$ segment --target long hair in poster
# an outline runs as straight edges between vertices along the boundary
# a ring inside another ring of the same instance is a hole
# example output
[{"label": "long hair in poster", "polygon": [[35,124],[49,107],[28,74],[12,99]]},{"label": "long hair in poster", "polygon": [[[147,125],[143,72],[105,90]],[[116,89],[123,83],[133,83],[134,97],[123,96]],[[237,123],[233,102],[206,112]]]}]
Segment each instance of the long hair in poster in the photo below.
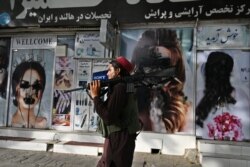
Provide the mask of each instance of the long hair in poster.
[{"label": "long hair in poster", "polygon": [[8,125],[13,127],[32,128],[47,128],[50,126],[51,114],[51,109],[52,85],[50,81],[52,81],[52,72],[54,64],[52,60],[54,59],[54,53],[52,49],[19,49],[13,51],[11,81],[11,99],[9,103],[9,118]]},{"label": "long hair in poster", "polygon": [[249,120],[250,116],[250,95],[249,68],[250,52],[238,50],[218,50],[210,51],[199,51],[197,54],[197,88],[196,92],[197,96],[196,113],[196,135],[205,139],[218,140],[222,140],[245,141],[250,139],[250,124]]},{"label": "long hair in poster", "polygon": [[167,81],[152,88],[146,87],[141,87],[137,88],[137,96],[139,112],[139,116],[143,123],[143,130],[164,133],[176,133],[183,132],[187,134],[194,134],[194,118],[192,105],[193,99],[193,70],[192,59],[193,29],[191,28],[172,29],[168,28],[153,28],[149,29],[122,30],[121,41],[121,55],[126,57],[132,61],[135,65],[135,73],[146,73],[155,71],[159,71],[175,65],[176,71],[176,77],[172,80]]}]

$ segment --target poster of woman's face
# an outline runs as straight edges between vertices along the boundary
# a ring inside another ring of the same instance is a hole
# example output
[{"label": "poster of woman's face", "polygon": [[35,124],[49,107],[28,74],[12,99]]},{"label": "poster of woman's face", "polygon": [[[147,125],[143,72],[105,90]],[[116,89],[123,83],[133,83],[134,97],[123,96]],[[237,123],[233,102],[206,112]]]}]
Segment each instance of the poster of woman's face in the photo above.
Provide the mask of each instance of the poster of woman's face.
[{"label": "poster of woman's face", "polygon": [[197,54],[197,87],[196,92],[197,96],[196,105],[196,135],[205,139],[218,140],[225,140],[242,141],[250,139],[250,125],[249,121],[250,115],[250,63],[250,51],[234,50],[227,50],[199,51]]},{"label": "poster of woman's face", "polygon": [[138,88],[136,93],[138,102],[139,116],[143,123],[143,131],[149,131],[165,133],[173,133],[194,134],[194,126],[193,97],[193,53],[193,28],[187,28],[173,29],[167,28],[152,28],[148,29],[121,30],[121,38],[120,55],[127,57],[131,62],[135,64],[135,73],[144,73],[155,72],[174,67],[176,72],[175,77],[169,76],[170,79],[153,87],[141,86]]},{"label": "poster of woman's face", "polygon": [[11,99],[9,103],[9,119],[8,124],[13,127],[32,128],[48,128],[50,125],[52,103],[51,105],[52,89],[52,72],[54,65],[52,59],[53,59],[54,53],[52,49],[18,49],[13,51],[11,74]]},{"label": "poster of woman's face", "polygon": [[11,38],[0,38],[0,126],[5,125],[6,119],[6,114],[7,116],[6,109],[6,97],[7,85],[8,75],[9,57],[10,39]]}]

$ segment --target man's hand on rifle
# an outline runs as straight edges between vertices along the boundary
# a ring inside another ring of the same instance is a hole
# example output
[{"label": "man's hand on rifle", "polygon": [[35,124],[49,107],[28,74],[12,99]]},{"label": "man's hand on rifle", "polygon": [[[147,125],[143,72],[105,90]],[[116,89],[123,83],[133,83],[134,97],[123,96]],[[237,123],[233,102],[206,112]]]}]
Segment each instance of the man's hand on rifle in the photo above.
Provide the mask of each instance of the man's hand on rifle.
[{"label": "man's hand on rifle", "polygon": [[91,82],[90,85],[90,94],[93,100],[97,95],[98,97],[100,94],[101,87],[100,80],[95,80]]}]

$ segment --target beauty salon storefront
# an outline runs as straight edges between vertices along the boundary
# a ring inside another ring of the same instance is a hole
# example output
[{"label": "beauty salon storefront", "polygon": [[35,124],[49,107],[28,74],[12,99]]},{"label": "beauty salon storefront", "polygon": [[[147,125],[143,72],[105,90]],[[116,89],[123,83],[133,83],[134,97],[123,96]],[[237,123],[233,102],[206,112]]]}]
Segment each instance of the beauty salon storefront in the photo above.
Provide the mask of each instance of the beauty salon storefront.
[{"label": "beauty salon storefront", "polygon": [[[64,145],[63,142],[83,142],[100,143],[104,141],[96,131],[99,118],[95,111],[92,101],[85,90],[80,88],[93,79],[93,75],[105,70],[111,58],[121,54],[140,66],[139,70],[160,70],[175,65],[177,69],[181,69],[176,75],[182,86],[179,94],[169,99],[169,90],[164,89],[169,82],[152,89],[144,88],[138,89],[138,104],[140,117],[144,124],[144,129],[138,137],[136,151],[145,152],[157,152],[174,155],[182,155],[188,150],[197,150],[203,155],[220,153],[215,150],[208,152],[204,151],[203,147],[230,146],[232,141],[237,142],[241,150],[249,150],[250,130],[250,30],[250,3],[245,0],[236,3],[232,0],[226,3],[221,2],[185,1],[180,2],[170,1],[129,1],[101,0],[69,2],[65,0],[55,1],[14,1],[4,2],[0,0],[0,54],[1,58],[0,85],[1,96],[0,103],[0,137],[27,137],[33,139],[46,141],[40,147],[46,151],[52,147],[54,152],[67,152],[69,145]],[[172,58],[168,64],[160,61],[152,61],[150,65],[145,61],[152,57],[163,58]],[[240,159],[249,164],[249,160],[242,158],[248,156],[249,151],[240,152],[236,160]],[[71,151],[71,153],[98,154],[99,148],[89,153],[78,151]],[[170,50],[181,50],[177,56]],[[5,140],[0,147],[8,145]],[[26,149],[35,149],[32,145]],[[165,54],[164,49],[171,51]],[[180,63],[171,64],[174,60]]]}]

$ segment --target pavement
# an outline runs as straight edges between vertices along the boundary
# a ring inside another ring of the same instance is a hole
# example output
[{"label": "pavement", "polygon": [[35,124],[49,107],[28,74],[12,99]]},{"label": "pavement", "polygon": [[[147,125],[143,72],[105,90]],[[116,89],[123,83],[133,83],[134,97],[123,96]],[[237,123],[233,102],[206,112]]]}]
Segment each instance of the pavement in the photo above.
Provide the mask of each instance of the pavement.
[{"label": "pavement", "polygon": [[[0,167],[95,167],[97,163],[101,156],[94,156],[74,154],[59,153],[39,151],[20,150],[0,148]],[[194,160],[194,152],[191,152],[183,156],[167,155],[156,153],[157,154],[143,153],[135,152],[134,157],[133,163],[132,167],[202,167],[195,158]]]}]

